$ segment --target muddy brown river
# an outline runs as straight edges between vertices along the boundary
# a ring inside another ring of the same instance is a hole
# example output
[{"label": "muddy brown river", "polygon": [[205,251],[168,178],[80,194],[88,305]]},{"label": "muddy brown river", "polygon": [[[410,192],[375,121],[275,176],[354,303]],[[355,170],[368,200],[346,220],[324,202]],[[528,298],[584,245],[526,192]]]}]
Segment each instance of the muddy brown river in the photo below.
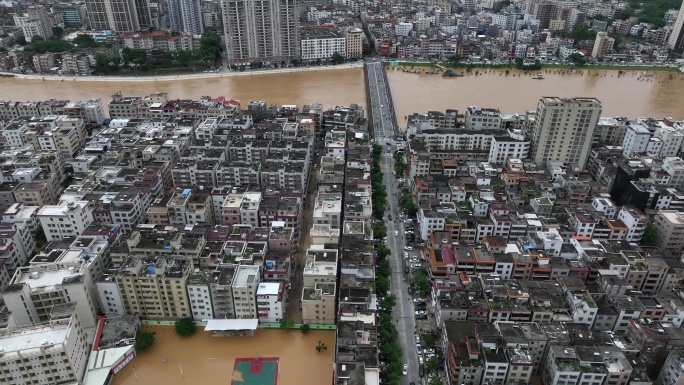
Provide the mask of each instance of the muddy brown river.
[{"label": "muddy brown river", "polygon": [[[544,69],[544,80],[533,80],[536,74],[511,71],[507,77],[503,70],[481,70],[479,75],[472,74],[456,78],[444,78],[439,75],[416,74],[390,69],[388,75],[400,126],[404,126],[403,117],[412,113],[453,108],[464,111],[467,106],[498,107],[504,112],[521,113],[534,109],[540,96],[589,96],[598,98],[603,104],[603,116],[658,117],[669,116],[684,120],[684,74],[669,72],[626,71],[622,76],[617,71],[581,70],[574,72]],[[119,91],[126,95],[143,95],[158,91],[168,92],[173,98],[197,98],[203,95],[220,96],[241,100],[244,107],[249,100],[265,100],[270,104],[296,104],[300,106],[319,100],[326,107],[355,103],[366,105],[362,70],[353,68],[329,71],[287,73],[169,81],[129,82],[110,82],[52,81],[0,78],[0,99],[25,100],[38,100],[48,98],[81,99],[88,98],[100,98],[106,103],[114,92]]]},{"label": "muddy brown river", "polygon": [[[233,371],[236,358],[279,357],[277,385],[315,385],[328,384],[332,381],[335,344],[335,331],[309,331],[305,336],[298,330],[289,331],[259,329],[253,337],[213,337],[212,333],[206,332],[200,327],[195,335],[185,339],[177,336],[173,326],[143,326],[143,330],[151,330],[157,332],[154,344],[149,350],[139,352],[137,357],[113,378],[111,385],[131,385],[152,384],[175,385],[230,385],[234,375]],[[319,353],[316,348],[320,340],[328,348]]]}]

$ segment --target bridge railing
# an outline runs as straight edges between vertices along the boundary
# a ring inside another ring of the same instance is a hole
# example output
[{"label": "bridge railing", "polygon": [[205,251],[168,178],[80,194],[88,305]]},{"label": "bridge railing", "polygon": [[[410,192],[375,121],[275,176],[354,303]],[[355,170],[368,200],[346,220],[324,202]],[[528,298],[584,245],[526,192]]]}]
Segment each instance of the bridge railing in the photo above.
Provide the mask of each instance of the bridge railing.
[{"label": "bridge railing", "polygon": [[[168,320],[142,320],[141,323],[143,325],[148,325],[152,326],[156,325],[163,326],[174,326],[176,321]],[[311,330],[336,330],[336,325],[312,324],[307,324]],[[270,329],[281,329],[280,323],[259,323],[257,328]],[[196,321],[197,326],[206,326],[207,322],[203,321]],[[300,329],[304,324],[295,324],[292,330]]]}]

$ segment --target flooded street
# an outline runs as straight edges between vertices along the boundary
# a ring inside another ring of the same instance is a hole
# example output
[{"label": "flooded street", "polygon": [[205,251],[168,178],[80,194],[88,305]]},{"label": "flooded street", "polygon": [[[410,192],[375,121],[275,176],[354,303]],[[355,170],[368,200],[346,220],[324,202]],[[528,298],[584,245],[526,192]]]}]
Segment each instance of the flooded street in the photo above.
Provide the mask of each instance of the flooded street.
[{"label": "flooded street", "polygon": [[[684,120],[684,74],[672,72],[656,72],[651,76],[644,76],[646,71],[626,71],[622,76],[616,71],[594,70],[579,70],[575,72],[548,69],[542,70],[545,80],[532,80],[536,73],[510,70],[507,77],[504,70],[477,69],[467,76],[455,78],[444,78],[440,75],[413,74],[391,69],[388,74],[400,126],[404,126],[403,117],[412,113],[432,110],[443,111],[451,107],[463,112],[467,106],[498,107],[504,112],[519,113],[535,109],[537,101],[541,96],[589,96],[598,98],[603,104],[603,116],[627,116],[632,118],[640,116],[659,117],[669,116]],[[0,78],[0,99],[35,100],[50,98],[72,99],[99,98],[106,104],[114,92],[119,91],[126,95],[143,95],[158,91],[168,92],[172,98],[198,98],[203,95],[220,96],[241,100],[244,107],[249,100],[265,100],[270,104],[296,104],[300,107],[315,100],[322,102],[326,108],[353,103],[364,105],[366,101],[362,70],[357,68],[326,71],[252,75],[226,78],[212,78],[169,81],[123,82],[44,81],[39,80]]]},{"label": "flooded street", "polygon": [[[317,385],[330,382],[332,377],[335,340],[335,331],[318,331],[312,330],[305,335],[298,330],[287,331],[258,329],[253,337],[213,337],[212,333],[206,332],[200,327],[194,336],[187,338],[178,337],[173,326],[143,326],[143,329],[157,332],[154,344],[148,351],[139,352],[137,357],[112,379],[111,385],[138,385],[142,384],[185,385],[230,385],[236,358],[279,357],[280,363],[279,368],[278,385]],[[319,340],[329,348],[319,353],[315,349]],[[178,363],[181,363],[183,374],[181,379]]]}]

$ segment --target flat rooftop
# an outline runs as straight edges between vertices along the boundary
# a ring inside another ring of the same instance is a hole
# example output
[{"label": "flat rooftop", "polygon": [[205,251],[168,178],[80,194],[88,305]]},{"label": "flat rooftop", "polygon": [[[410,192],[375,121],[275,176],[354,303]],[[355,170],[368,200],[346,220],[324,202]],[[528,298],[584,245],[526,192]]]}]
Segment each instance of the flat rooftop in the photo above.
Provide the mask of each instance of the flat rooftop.
[{"label": "flat rooftop", "polygon": [[53,345],[60,345],[66,340],[69,324],[60,324],[52,325],[44,324],[12,330],[9,334],[0,337],[0,344],[3,348],[5,355],[15,352],[23,351]]},{"label": "flat rooftop", "polygon": [[58,286],[62,284],[66,281],[76,280],[83,275],[80,269],[80,263],[55,264],[35,266],[28,268],[23,268],[17,276],[6,289],[9,291],[12,284],[27,284],[31,291],[51,291],[56,290]]},{"label": "flat rooftop", "polygon": [[259,266],[240,265],[237,270],[233,282],[233,287],[245,287],[254,283],[256,279],[259,275]]}]

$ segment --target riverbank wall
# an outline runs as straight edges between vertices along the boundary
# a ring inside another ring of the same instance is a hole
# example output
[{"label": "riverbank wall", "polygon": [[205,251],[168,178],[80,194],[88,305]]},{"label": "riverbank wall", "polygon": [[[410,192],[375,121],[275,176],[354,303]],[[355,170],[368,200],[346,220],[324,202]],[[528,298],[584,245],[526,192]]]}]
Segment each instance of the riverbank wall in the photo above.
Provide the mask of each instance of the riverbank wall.
[{"label": "riverbank wall", "polygon": [[215,78],[225,78],[245,76],[251,76],[305,72],[324,71],[329,71],[353,68],[361,68],[364,63],[358,62],[335,65],[310,67],[301,67],[277,69],[268,70],[244,71],[206,72],[191,74],[165,75],[159,76],[70,76],[56,75],[34,74],[17,74],[9,72],[0,72],[0,77],[9,77],[17,79],[28,79],[50,81],[62,81],[111,82],[147,82],[162,81],[185,80]]}]

